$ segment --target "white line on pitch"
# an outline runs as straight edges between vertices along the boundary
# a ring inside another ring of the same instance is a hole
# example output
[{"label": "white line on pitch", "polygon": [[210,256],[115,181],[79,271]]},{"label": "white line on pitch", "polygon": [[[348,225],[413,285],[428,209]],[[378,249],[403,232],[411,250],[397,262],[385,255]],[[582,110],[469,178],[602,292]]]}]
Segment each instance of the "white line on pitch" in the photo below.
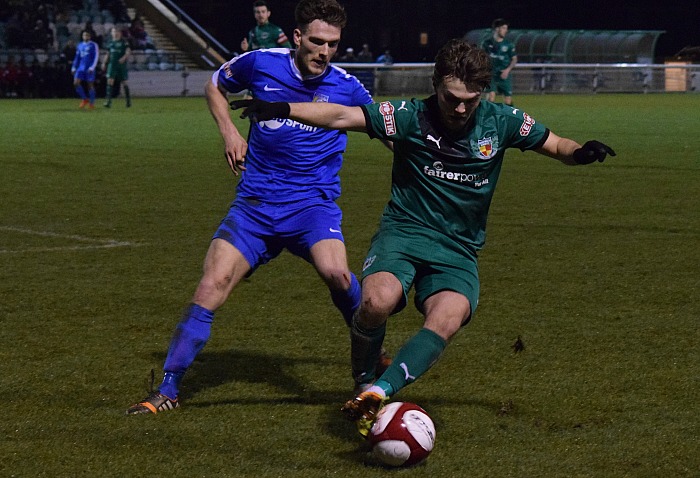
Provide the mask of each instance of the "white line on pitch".
[{"label": "white line on pitch", "polygon": [[125,241],[119,241],[112,239],[99,239],[76,235],[63,234],[46,231],[39,231],[23,228],[8,226],[0,226],[0,230],[41,236],[46,237],[52,237],[92,243],[91,245],[73,246],[43,247],[21,249],[17,250],[0,249],[0,254],[5,253],[41,252],[58,251],[81,250],[112,248],[119,247],[130,247],[144,245]]}]

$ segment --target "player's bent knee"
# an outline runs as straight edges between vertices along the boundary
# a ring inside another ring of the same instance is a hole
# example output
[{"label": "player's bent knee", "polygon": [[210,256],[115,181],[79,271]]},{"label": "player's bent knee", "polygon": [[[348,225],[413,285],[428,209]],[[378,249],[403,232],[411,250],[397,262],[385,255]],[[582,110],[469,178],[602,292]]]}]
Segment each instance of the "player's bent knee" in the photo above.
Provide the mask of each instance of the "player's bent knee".
[{"label": "player's bent knee", "polygon": [[324,281],[331,290],[340,291],[344,291],[349,289],[351,285],[351,280],[350,271],[346,269],[328,269],[330,270],[318,271]]},{"label": "player's bent knee", "polygon": [[232,275],[218,277],[208,276],[205,275],[201,280],[194,294],[194,302],[204,304],[207,308],[215,309],[224,303],[233,288]]}]

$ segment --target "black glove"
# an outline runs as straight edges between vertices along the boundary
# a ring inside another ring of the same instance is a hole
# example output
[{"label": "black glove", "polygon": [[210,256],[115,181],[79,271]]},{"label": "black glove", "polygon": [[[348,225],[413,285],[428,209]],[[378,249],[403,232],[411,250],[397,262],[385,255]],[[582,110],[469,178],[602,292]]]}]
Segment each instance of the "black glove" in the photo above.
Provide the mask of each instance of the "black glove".
[{"label": "black glove", "polygon": [[254,122],[270,120],[275,118],[284,119],[289,117],[290,111],[290,107],[289,103],[283,102],[269,102],[257,99],[248,99],[246,100],[234,100],[229,103],[232,110],[244,108],[240,116],[242,118],[249,118]]},{"label": "black glove", "polygon": [[587,142],[580,148],[576,149],[573,153],[573,159],[578,164],[584,165],[592,163],[596,161],[603,162],[607,155],[616,156],[616,154],[609,146],[597,141],[593,140]]}]

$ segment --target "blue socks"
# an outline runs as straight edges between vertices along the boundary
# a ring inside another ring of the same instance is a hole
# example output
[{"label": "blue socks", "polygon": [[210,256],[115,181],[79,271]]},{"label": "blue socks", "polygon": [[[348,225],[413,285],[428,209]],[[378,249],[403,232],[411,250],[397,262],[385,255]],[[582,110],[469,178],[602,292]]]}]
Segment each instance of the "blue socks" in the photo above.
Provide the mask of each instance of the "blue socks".
[{"label": "blue socks", "polygon": [[359,282],[354,274],[351,272],[351,281],[350,288],[346,291],[331,291],[331,297],[334,304],[340,311],[348,327],[352,327],[352,321],[354,313],[359,307],[361,299],[361,288]]},{"label": "blue socks", "polygon": [[179,391],[179,385],[185,372],[208,341],[214,316],[214,312],[193,303],[186,310],[181,321],[177,326],[175,333],[171,341],[164,367],[165,376],[158,391],[172,399],[177,398]]},{"label": "blue socks", "polygon": [[88,99],[82,84],[80,84],[75,87],[75,90],[80,97],[84,100],[86,100]]}]

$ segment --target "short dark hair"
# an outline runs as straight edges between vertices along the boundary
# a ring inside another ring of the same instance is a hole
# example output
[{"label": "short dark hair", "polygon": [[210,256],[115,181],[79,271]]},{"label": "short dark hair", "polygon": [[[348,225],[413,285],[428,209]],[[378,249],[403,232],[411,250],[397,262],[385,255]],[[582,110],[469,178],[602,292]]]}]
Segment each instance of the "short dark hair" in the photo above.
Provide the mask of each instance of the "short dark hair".
[{"label": "short dark hair", "polygon": [[266,1],[264,0],[257,0],[253,2],[253,6],[254,8],[259,7],[265,7],[269,9],[269,7]]},{"label": "short dark hair", "polygon": [[432,82],[435,89],[448,77],[453,77],[463,82],[470,91],[483,91],[491,83],[491,61],[489,55],[482,49],[461,39],[452,39],[442,46],[436,56]]},{"label": "short dark hair", "polygon": [[347,16],[343,6],[339,4],[336,0],[301,0],[297,5],[295,12],[295,18],[299,29],[305,31],[309,24],[315,20],[320,20],[331,25],[336,26],[342,29],[346,26],[347,20]]},{"label": "short dark hair", "polygon": [[492,21],[492,28],[494,29],[505,25],[509,25],[509,22],[507,21],[503,18],[498,18]]}]

